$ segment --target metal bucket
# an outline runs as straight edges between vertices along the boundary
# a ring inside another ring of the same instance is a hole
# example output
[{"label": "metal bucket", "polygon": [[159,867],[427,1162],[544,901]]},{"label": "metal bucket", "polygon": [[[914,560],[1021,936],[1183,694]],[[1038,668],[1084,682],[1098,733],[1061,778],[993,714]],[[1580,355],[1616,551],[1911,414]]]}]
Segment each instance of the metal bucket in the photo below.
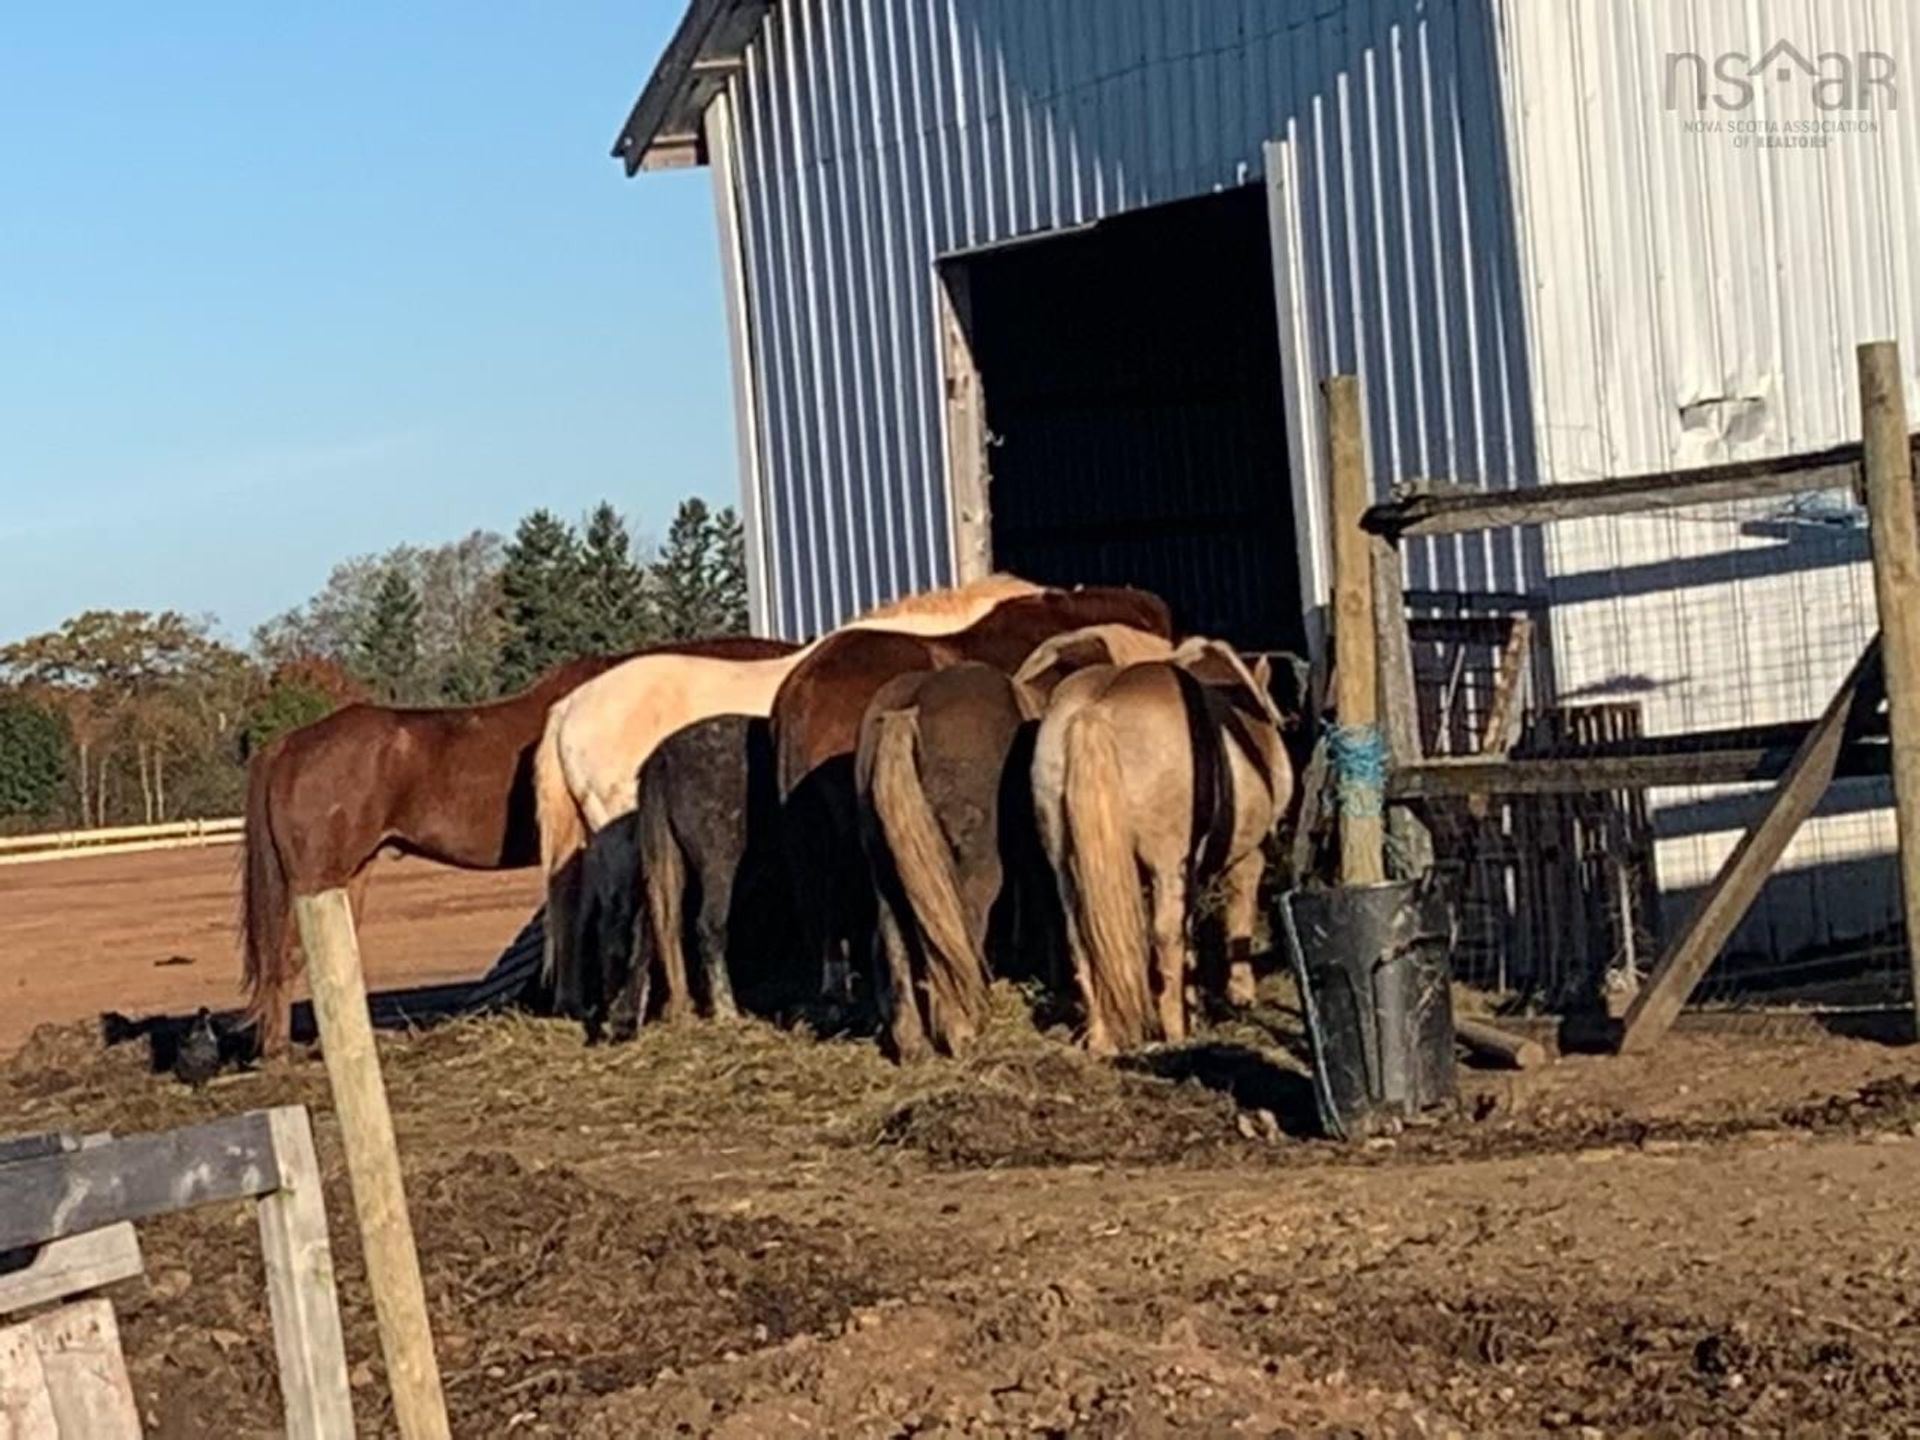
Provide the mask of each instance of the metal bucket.
[{"label": "metal bucket", "polygon": [[1404,1120],[1455,1098],[1454,1035],[1450,994],[1451,911],[1444,900],[1408,881],[1380,885],[1292,891],[1279,902],[1313,1051],[1316,1099],[1322,1125],[1333,1138],[1359,1138],[1396,1129]]}]

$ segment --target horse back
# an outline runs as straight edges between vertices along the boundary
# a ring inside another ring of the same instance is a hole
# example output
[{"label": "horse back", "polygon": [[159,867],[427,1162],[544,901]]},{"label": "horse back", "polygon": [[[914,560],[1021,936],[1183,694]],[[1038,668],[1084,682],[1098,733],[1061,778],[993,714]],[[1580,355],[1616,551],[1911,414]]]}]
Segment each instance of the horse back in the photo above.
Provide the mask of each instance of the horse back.
[{"label": "horse back", "polygon": [[861,721],[875,695],[888,682],[907,673],[936,668],[941,654],[927,638],[883,630],[850,630],[821,640],[785,680],[774,698],[771,714],[781,793],[789,796],[815,767],[837,755],[852,754],[858,744]]}]

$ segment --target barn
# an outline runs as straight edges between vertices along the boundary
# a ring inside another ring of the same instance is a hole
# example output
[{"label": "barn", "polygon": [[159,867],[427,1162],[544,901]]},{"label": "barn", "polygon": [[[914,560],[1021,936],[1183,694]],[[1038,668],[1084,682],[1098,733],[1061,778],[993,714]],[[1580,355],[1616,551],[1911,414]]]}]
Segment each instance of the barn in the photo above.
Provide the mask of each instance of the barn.
[{"label": "barn", "polygon": [[[1920,151],[1902,91],[1920,71],[1920,14],[1898,0],[1184,0],[692,0],[614,146],[628,172],[708,165],[726,286],[755,625],[774,634],[807,635],[894,593],[1007,567],[1046,581],[1132,581],[1166,594],[1183,623],[1257,650],[1318,651],[1329,578],[1320,382],[1336,372],[1360,376],[1374,483],[1530,487],[1813,452],[1857,437],[1852,346],[1885,337],[1920,355],[1920,293],[1909,236],[1920,232]],[[1818,504],[1746,503],[1423,542],[1409,551],[1409,602],[1419,614],[1529,614],[1539,622],[1530,705],[1615,705],[1647,733],[1803,719],[1819,710],[1873,628],[1858,509],[1836,494]],[[1897,912],[1884,867],[1893,832],[1879,785],[1844,786],[1798,840],[1739,943],[1776,960],[1882,933]],[[1650,797],[1659,892],[1675,907],[1719,865],[1743,823],[1741,794],[1684,790]]]}]

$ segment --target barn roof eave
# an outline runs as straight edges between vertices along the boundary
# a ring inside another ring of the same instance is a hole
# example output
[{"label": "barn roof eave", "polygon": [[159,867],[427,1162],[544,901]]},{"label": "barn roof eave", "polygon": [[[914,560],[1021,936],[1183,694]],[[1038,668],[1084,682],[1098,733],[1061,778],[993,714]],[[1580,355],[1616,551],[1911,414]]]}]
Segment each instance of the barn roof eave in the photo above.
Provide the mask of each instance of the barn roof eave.
[{"label": "barn roof eave", "polygon": [[707,160],[702,132],[703,111],[737,68],[775,0],[692,0],[614,143],[612,154],[631,176],[639,171],[705,164]]}]

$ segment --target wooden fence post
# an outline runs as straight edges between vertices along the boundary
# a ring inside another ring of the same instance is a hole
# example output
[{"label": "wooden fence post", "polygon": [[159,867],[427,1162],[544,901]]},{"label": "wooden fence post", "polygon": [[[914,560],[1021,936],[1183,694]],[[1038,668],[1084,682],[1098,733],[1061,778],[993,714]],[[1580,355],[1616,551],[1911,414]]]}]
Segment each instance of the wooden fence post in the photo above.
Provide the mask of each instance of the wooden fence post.
[{"label": "wooden fence post", "polygon": [[1354,749],[1362,748],[1376,757],[1380,752],[1378,721],[1378,673],[1370,540],[1360,522],[1371,501],[1365,463],[1359,383],[1355,376],[1340,375],[1325,381],[1331,486],[1331,523],[1333,528],[1335,697],[1334,769],[1340,802],[1341,879],[1347,886],[1377,883],[1384,879],[1383,830],[1384,785],[1379,786],[1371,804],[1354,804],[1366,787],[1351,774]]},{"label": "wooden fence post", "polygon": [[280,1186],[256,1202],[288,1440],[351,1440],[354,1430],[348,1371],[337,1301],[333,1263],[319,1169],[307,1110],[299,1105],[267,1111]]},{"label": "wooden fence post", "polygon": [[450,1433],[388,1102],[375,1045],[360,958],[346,891],[337,889],[295,899],[295,910],[324,1057],[341,1132],[398,1428],[405,1440],[449,1440]]},{"label": "wooden fence post", "polygon": [[1916,530],[1915,493],[1898,343],[1882,341],[1860,345],[1857,352],[1864,455],[1864,472],[1877,606],[1881,628],[1898,838],[1900,884],[1917,1035],[1920,1039],[1920,536]]},{"label": "wooden fence post", "polygon": [[[1415,764],[1424,757],[1419,718],[1411,633],[1408,619],[1403,566],[1398,539],[1371,534],[1369,543],[1382,731],[1391,768]],[[1423,879],[1434,866],[1432,834],[1410,806],[1401,803],[1388,809],[1385,822],[1394,879]]]}]

